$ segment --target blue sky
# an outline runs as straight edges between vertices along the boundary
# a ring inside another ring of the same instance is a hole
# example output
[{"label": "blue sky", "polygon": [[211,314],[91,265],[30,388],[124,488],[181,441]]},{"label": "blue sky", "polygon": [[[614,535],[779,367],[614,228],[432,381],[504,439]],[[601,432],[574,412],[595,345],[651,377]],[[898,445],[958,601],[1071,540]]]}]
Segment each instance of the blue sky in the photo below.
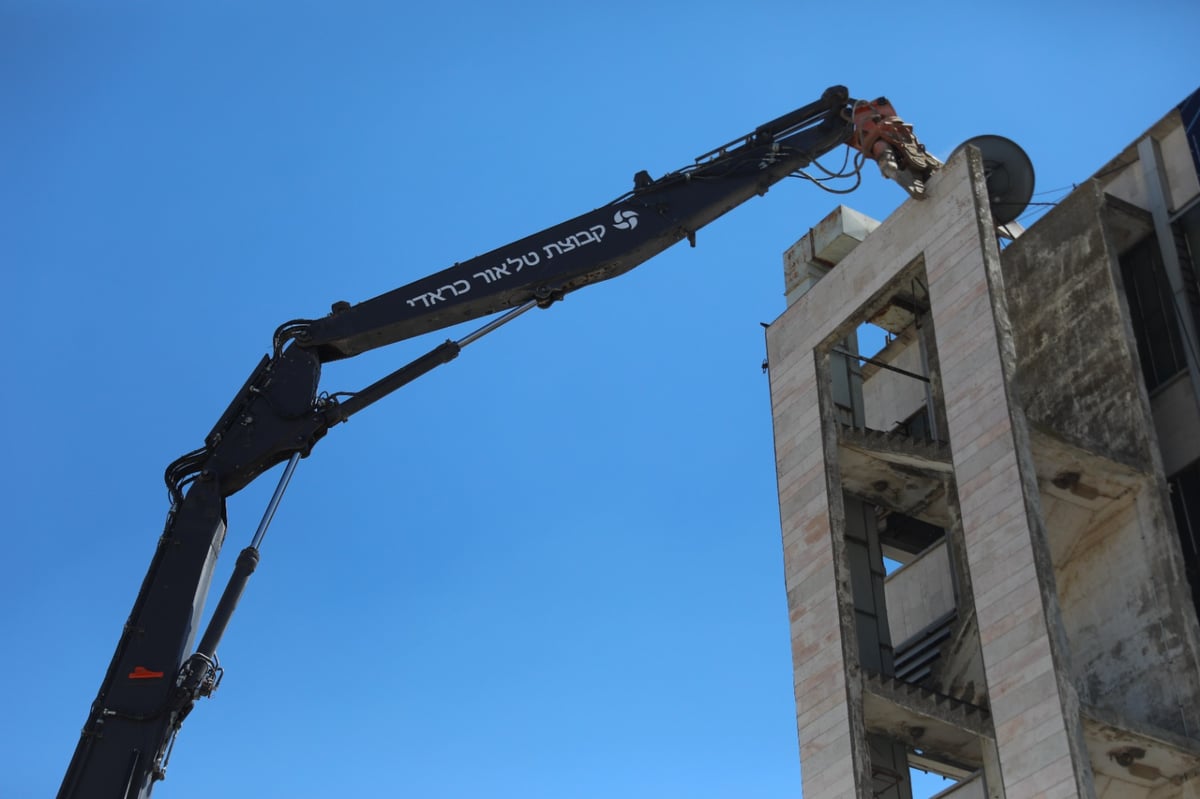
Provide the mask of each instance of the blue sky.
[{"label": "blue sky", "polygon": [[[886,94],[936,154],[982,132],[1010,136],[1032,155],[1040,193],[1082,181],[1200,84],[1199,8],[1194,2],[1050,4],[883,6],[799,3],[519,4],[0,2],[0,202],[10,429],[1,462],[8,534],[0,601],[1,676],[9,722],[0,733],[0,796],[46,796],[56,789],[165,520],[164,465],[199,444],[286,319],[324,314],[333,300],[360,301],[595,207],[626,191],[636,170],[662,174],[841,83],[862,98]],[[159,796],[796,797],[800,785],[762,327],[783,311],[781,253],[839,200],[793,180],[699,232],[697,249],[680,246],[630,274],[528,316],[334,431],[302,463],[263,548],[263,562],[221,647],[225,683],[188,718]],[[324,389],[355,390],[442,341],[438,333],[326,368]],[[276,478],[269,474],[229,502],[230,530],[218,585],[251,535]],[[847,204],[881,219],[906,198],[872,171]]]}]

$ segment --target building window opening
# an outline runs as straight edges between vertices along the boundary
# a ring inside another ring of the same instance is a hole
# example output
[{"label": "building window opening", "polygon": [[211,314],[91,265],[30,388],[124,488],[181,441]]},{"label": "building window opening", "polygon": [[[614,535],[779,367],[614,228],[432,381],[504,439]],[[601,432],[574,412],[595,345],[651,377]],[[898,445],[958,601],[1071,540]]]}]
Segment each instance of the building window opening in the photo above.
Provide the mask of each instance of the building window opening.
[{"label": "building window opening", "polygon": [[[977,769],[964,764],[952,762],[938,753],[915,748],[909,751],[908,758],[910,781],[913,799],[930,799],[962,795],[967,796],[982,795],[981,789],[982,775]],[[959,788],[963,788],[963,794],[955,791]]]},{"label": "building window opening", "polygon": [[1153,391],[1167,382],[1186,368],[1186,360],[1174,306],[1174,300],[1159,251],[1156,237],[1149,236],[1120,259],[1122,278],[1127,296],[1138,350],[1148,390]]},{"label": "building window opening", "polygon": [[862,323],[857,330],[857,335],[860,353],[867,357],[871,357],[884,350],[894,337],[890,331],[870,323]]},{"label": "building window opening", "polygon": [[1200,617],[1200,459],[1173,475],[1168,481],[1176,524],[1179,535],[1185,570],[1198,617]]},{"label": "building window opening", "polygon": [[957,781],[932,772],[928,772],[915,768],[909,768],[913,799],[932,799],[959,785]]}]

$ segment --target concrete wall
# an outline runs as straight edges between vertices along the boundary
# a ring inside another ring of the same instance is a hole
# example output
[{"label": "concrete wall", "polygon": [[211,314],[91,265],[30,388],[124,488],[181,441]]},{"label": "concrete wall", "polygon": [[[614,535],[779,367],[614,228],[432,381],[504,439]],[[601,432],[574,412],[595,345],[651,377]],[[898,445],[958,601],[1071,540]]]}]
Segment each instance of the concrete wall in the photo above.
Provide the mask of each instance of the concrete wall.
[{"label": "concrete wall", "polygon": [[[1003,273],[1017,359],[1015,387],[1029,422],[1050,437],[1081,449],[1068,470],[1051,464],[1051,443],[1033,450],[1042,476],[1042,504],[1047,507],[1057,590],[1070,646],[1073,673],[1082,702],[1117,712],[1128,720],[1185,734],[1200,728],[1200,674],[1197,670],[1197,637],[1188,599],[1164,488],[1153,420],[1130,325],[1123,305],[1118,258],[1106,221],[1106,202],[1098,183],[1092,182],[1076,191],[1004,252]],[[1051,482],[1067,474],[1093,494],[1055,492]],[[1132,484],[1119,475],[1141,475]]]},{"label": "concrete wall", "polygon": [[1200,730],[1200,683],[1193,646],[1167,593],[1162,564],[1166,526],[1162,506],[1154,501],[1153,491],[1143,489],[1128,501],[1119,503],[1110,516],[1091,519],[1084,536],[1075,542],[1071,552],[1056,557],[1056,583],[1071,652],[1071,666],[1082,704],[1114,713],[1128,724],[1186,735]]},{"label": "concrete wall", "polygon": [[887,614],[893,645],[898,647],[933,623],[955,609],[954,587],[946,544],[944,541],[929,548],[917,558],[888,576],[885,585]]},{"label": "concrete wall", "polygon": [[[871,429],[887,431],[911,416],[926,404],[926,384],[917,379],[880,368],[863,382],[865,425]],[[882,351],[872,357],[914,374],[924,374],[919,343],[911,336],[904,340],[895,339]]]},{"label": "concrete wall", "polygon": [[1091,182],[1075,192],[1037,223],[1036,228],[1006,248],[1003,261],[1004,285],[1010,314],[1018,321],[1013,332],[1017,358],[1017,383],[1020,402],[1031,424],[1051,429],[1068,442],[1145,471],[1152,470],[1150,431],[1145,424],[1146,404],[1132,331],[1122,311],[1118,288],[1116,256],[1099,221],[1105,204],[1099,185]]}]

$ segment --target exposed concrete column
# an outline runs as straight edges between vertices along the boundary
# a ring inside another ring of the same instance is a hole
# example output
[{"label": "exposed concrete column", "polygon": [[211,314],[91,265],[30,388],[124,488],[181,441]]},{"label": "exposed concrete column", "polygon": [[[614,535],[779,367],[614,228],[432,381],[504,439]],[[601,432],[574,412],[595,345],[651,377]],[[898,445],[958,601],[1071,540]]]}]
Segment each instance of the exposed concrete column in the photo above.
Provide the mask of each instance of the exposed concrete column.
[{"label": "exposed concrete column", "polygon": [[987,799],[1007,799],[1004,787],[998,749],[995,740],[988,738],[981,738],[981,747],[983,759],[983,768],[984,782]]},{"label": "exposed concrete column", "polygon": [[1076,694],[1069,678],[1067,645],[1058,607],[1049,548],[1041,518],[1037,484],[1024,417],[1011,389],[1014,361],[1011,333],[1000,276],[999,253],[990,225],[979,160],[970,159],[978,229],[961,228],[932,242],[925,252],[925,260],[965,540],[1003,780],[1010,796],[1095,796]]},{"label": "exposed concrete column", "polygon": [[831,503],[827,475],[828,465],[820,407],[819,371],[816,353],[812,352],[772,371],[771,394],[777,432],[776,451],[787,597],[792,640],[792,652],[804,795],[818,797],[869,796],[870,784],[861,778],[870,769],[864,752],[865,732],[862,728],[861,681],[850,681],[847,649],[856,646],[841,621],[833,528],[843,514],[840,503]]},{"label": "exposed concrete column", "polygon": [[[930,414],[930,428],[932,440],[947,441],[947,422],[945,416],[945,406],[941,383],[937,380],[931,380],[926,385],[928,413]],[[934,332],[927,313],[923,319],[918,319],[918,346],[920,350],[923,374],[927,377],[940,374],[941,370]]]}]

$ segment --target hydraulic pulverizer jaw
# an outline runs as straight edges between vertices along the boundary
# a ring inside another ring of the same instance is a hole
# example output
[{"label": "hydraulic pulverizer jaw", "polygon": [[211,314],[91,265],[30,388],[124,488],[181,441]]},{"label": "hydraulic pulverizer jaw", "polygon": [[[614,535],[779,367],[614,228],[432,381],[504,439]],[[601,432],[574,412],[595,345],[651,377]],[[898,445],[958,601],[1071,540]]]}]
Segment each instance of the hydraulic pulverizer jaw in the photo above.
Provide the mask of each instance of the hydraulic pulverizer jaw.
[{"label": "hydraulic pulverizer jaw", "polygon": [[902,186],[911,197],[919,200],[925,198],[925,182],[943,163],[929,154],[913,133],[912,127],[899,118],[890,102],[884,96],[873,101],[855,100],[851,112],[852,131],[848,145],[876,162],[885,178],[894,180]]}]

